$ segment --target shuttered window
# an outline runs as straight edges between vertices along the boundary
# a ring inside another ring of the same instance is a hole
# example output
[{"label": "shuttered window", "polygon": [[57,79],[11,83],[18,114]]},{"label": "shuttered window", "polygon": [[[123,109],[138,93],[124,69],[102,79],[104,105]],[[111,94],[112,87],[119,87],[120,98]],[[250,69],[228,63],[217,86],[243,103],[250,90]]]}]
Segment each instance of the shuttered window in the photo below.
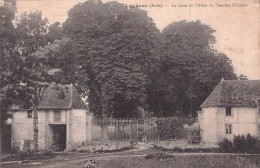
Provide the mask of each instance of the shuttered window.
[{"label": "shuttered window", "polygon": [[54,113],[54,122],[61,122],[61,110],[55,110]]}]

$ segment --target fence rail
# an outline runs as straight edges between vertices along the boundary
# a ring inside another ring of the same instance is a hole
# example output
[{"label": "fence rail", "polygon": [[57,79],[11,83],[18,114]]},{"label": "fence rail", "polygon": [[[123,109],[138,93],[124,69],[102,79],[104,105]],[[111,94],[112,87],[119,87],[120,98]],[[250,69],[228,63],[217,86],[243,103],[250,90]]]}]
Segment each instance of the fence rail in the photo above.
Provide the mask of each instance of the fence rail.
[{"label": "fence rail", "polygon": [[[172,122],[177,122],[188,125],[192,125],[193,123],[197,121],[198,120],[194,118],[174,117],[169,117],[165,118],[146,118],[142,119],[124,118],[94,118],[92,122],[92,140],[95,141],[102,141],[102,129],[106,128],[108,133],[108,136],[109,140],[127,141],[130,140],[133,142],[142,141],[155,141],[160,140],[160,135],[158,127],[158,121],[167,120],[171,121]],[[177,132],[181,132],[178,129]],[[182,134],[184,133],[179,133]]]}]

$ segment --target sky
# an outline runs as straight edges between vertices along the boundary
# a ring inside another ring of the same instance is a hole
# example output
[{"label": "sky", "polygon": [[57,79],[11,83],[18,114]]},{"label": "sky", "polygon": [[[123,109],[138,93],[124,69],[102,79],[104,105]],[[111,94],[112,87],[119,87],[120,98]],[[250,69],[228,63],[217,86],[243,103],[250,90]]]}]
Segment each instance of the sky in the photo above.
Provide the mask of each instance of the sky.
[{"label": "sky", "polygon": [[[147,6],[140,9],[147,10],[148,16],[152,18],[158,28],[161,30],[172,22],[177,22],[183,20],[191,21],[200,20],[203,24],[207,24],[216,31],[214,34],[216,41],[214,48],[226,54],[232,61],[234,67],[235,73],[245,75],[252,80],[260,79],[260,4],[260,0],[117,0],[117,1],[126,5],[140,5]],[[67,17],[67,12],[76,4],[87,1],[85,0],[17,0],[17,16],[19,16],[22,12],[38,10],[42,11],[43,17],[47,17],[50,23],[57,22],[64,22]],[[110,0],[103,0],[104,3]]]}]

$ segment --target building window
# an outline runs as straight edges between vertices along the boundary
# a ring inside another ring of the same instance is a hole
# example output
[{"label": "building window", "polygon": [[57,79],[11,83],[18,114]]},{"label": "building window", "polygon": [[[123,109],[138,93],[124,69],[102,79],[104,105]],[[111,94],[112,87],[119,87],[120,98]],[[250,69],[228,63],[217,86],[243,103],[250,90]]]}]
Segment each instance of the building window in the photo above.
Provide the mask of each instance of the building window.
[{"label": "building window", "polygon": [[231,116],[231,107],[226,107],[226,116]]},{"label": "building window", "polygon": [[54,122],[61,122],[61,110],[55,110],[54,113]]},{"label": "building window", "polygon": [[226,133],[227,134],[232,134],[232,125],[231,124],[227,124],[225,125]]},{"label": "building window", "polygon": [[32,118],[32,110],[27,110],[27,118]]}]

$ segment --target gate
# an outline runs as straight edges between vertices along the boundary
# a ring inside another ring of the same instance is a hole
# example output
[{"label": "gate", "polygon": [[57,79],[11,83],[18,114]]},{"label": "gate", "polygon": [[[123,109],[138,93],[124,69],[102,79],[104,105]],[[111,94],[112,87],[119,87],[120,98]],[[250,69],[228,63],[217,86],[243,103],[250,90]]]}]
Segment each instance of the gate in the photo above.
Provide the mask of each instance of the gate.
[{"label": "gate", "polygon": [[159,140],[157,127],[156,120],[155,118],[148,118],[144,119],[139,119],[137,123],[137,140],[140,142],[155,141]]}]

